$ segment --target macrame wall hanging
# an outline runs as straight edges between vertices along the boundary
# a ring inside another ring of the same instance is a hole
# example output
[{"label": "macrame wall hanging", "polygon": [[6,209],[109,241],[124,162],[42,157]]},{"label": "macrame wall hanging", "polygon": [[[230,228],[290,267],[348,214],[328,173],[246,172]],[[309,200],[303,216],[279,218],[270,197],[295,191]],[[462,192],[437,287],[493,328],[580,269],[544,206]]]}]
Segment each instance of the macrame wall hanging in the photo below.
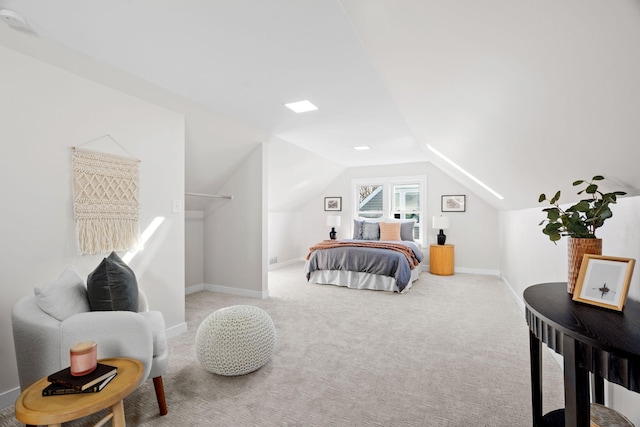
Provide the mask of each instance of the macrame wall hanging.
[{"label": "macrame wall hanging", "polygon": [[73,188],[74,217],[76,224],[78,245],[81,254],[95,254],[116,251],[134,250],[137,246],[139,233],[139,221],[138,178],[139,160],[103,153],[81,150],[74,147],[72,155]]}]

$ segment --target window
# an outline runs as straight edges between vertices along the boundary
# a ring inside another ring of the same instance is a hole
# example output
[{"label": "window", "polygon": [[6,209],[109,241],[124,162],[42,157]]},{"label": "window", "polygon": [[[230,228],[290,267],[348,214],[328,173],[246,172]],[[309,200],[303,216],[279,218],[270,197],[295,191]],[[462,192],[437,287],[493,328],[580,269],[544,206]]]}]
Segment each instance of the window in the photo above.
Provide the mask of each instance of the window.
[{"label": "window", "polygon": [[383,207],[384,196],[383,185],[369,185],[365,184],[356,186],[356,199],[358,201],[356,217],[367,218],[382,218],[384,212]]},{"label": "window", "polygon": [[396,219],[409,220],[416,220],[416,225],[414,228],[414,240],[420,240],[421,220],[421,200],[420,195],[421,191],[421,187],[420,183],[407,183],[405,184],[397,184],[393,185],[393,205],[391,211],[391,216]]},{"label": "window", "polygon": [[392,177],[381,179],[354,180],[352,184],[356,203],[354,214],[354,218],[393,218],[399,220],[415,220],[414,240],[423,243],[423,202],[425,198],[423,192],[426,187],[426,176],[419,177]]}]

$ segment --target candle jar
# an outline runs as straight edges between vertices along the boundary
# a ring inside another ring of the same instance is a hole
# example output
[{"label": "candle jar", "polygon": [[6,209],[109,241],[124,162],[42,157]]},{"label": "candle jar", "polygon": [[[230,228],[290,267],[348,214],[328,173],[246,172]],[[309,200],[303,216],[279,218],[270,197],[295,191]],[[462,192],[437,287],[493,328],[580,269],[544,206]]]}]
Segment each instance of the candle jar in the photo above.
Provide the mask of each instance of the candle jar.
[{"label": "candle jar", "polygon": [[75,344],[70,350],[70,371],[72,376],[82,376],[91,373],[97,367],[97,343],[93,341],[86,341]]}]

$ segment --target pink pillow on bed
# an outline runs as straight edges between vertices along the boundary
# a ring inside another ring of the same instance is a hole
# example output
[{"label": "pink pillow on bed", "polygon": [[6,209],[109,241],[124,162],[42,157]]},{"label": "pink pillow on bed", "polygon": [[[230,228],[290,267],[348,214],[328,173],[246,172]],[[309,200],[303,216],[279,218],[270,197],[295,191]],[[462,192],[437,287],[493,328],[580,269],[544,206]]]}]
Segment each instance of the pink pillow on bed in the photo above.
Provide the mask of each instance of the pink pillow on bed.
[{"label": "pink pillow on bed", "polygon": [[380,230],[380,240],[395,241],[401,241],[400,229],[401,231],[401,223],[397,222],[395,223],[391,223],[379,222]]}]

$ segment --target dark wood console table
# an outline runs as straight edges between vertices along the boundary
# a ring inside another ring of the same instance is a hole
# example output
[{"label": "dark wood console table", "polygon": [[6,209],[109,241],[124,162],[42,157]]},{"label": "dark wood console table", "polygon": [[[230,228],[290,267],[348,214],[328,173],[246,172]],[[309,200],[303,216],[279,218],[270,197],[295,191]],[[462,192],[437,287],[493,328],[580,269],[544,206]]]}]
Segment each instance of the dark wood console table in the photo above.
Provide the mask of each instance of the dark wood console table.
[{"label": "dark wood console table", "polygon": [[640,303],[632,300],[627,300],[623,313],[572,301],[572,296],[566,292],[566,283],[546,283],[532,286],[526,289],[523,294],[526,310],[526,319],[529,326],[531,367],[533,422],[534,427],[545,426],[545,418],[542,413],[542,380],[541,369],[542,359],[541,342],[564,357],[564,381],[565,397],[564,420],[567,427],[588,427],[590,423],[590,412],[589,372],[594,373],[594,402],[604,404],[604,379],[640,393]]}]

